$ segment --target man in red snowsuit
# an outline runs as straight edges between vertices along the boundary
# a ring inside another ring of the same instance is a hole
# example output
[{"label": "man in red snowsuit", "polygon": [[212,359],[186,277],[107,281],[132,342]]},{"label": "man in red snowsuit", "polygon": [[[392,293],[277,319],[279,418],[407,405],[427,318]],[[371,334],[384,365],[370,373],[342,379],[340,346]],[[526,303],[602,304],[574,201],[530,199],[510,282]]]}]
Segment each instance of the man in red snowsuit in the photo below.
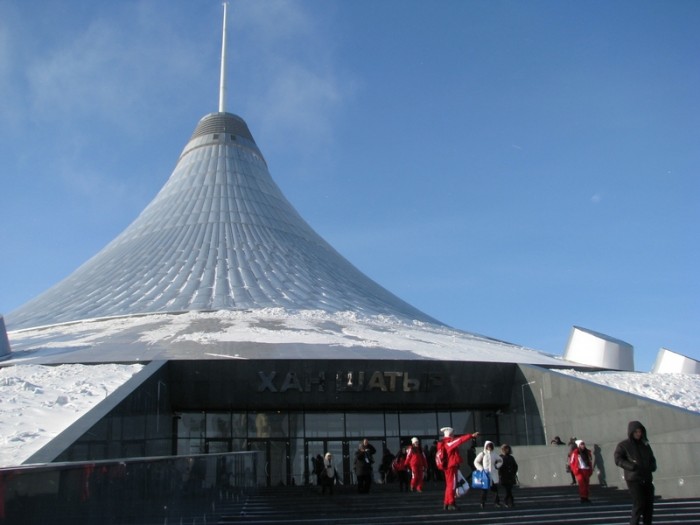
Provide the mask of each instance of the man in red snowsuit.
[{"label": "man in red snowsuit", "polygon": [[479,431],[472,434],[466,434],[459,437],[453,437],[454,430],[450,427],[444,427],[440,429],[444,436],[441,441],[441,445],[447,453],[448,460],[447,467],[444,472],[446,481],[444,500],[444,510],[457,510],[455,503],[455,485],[460,465],[462,461],[459,451],[459,446],[472,439],[478,437]]}]

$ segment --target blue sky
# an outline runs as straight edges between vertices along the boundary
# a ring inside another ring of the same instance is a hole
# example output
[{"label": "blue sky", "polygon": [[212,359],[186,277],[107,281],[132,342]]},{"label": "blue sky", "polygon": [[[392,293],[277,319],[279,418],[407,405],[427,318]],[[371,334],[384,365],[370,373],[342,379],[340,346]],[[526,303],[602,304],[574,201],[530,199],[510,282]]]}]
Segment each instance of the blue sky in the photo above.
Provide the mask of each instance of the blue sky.
[{"label": "blue sky", "polygon": [[[245,118],[268,163],[272,176],[298,211],[323,237],[367,275],[423,311],[452,326],[556,354],[563,353],[572,325],[581,326],[634,344],[636,369],[649,371],[661,346],[700,360],[699,202],[700,198],[700,3],[693,1],[529,1],[301,0],[230,3],[227,110]],[[221,1],[129,1],[111,2],[3,0],[0,7],[0,313],[8,313],[74,271],[126,227],[164,185],[200,117],[218,109]]]}]

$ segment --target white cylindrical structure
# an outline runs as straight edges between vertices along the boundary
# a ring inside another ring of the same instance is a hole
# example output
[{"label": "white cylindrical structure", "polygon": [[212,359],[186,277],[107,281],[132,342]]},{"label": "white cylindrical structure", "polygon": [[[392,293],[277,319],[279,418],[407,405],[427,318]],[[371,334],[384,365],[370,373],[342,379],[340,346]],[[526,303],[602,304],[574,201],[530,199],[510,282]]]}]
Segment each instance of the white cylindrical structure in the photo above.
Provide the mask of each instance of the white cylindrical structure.
[{"label": "white cylindrical structure", "polygon": [[597,332],[574,326],[571,332],[563,359],[578,363],[604,369],[628,371],[634,371],[634,365],[633,346],[625,342]]},{"label": "white cylindrical structure", "polygon": [[694,374],[700,374],[700,361],[688,357],[664,348],[660,348],[656,361],[652,370],[653,373],[671,373]]}]

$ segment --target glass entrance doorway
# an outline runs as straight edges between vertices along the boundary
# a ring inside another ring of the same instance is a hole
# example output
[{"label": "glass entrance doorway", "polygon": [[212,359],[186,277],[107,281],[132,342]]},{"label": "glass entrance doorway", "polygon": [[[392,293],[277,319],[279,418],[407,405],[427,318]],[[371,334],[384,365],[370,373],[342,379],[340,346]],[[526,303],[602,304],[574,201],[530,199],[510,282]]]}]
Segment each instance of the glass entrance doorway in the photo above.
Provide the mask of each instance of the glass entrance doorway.
[{"label": "glass entrance doorway", "polygon": [[318,484],[318,480],[314,470],[315,462],[324,457],[326,452],[331,452],[333,459],[333,464],[336,470],[338,477],[338,483],[349,484],[352,482],[348,457],[348,444],[340,440],[322,439],[307,440],[305,444],[305,455],[308,459],[309,484]]},{"label": "glass entrance doorway", "polygon": [[248,450],[253,451],[261,452],[263,459],[263,468],[268,486],[286,485],[288,481],[288,460],[287,443],[284,441],[270,440],[252,439],[248,441]]}]

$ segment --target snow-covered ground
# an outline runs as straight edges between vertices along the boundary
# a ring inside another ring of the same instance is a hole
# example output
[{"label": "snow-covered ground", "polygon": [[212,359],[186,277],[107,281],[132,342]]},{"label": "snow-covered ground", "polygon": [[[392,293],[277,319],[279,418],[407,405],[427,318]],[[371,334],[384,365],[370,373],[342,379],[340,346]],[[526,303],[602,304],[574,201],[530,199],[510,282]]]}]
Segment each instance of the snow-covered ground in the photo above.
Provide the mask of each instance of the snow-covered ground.
[{"label": "snow-covered ground", "polygon": [[[143,365],[89,365],[68,364],[56,366],[34,365],[18,365],[0,368],[0,467],[19,465],[48,442],[140,370]],[[691,410],[700,412],[700,375],[638,373],[632,372],[579,372],[564,369],[563,373]]]}]

